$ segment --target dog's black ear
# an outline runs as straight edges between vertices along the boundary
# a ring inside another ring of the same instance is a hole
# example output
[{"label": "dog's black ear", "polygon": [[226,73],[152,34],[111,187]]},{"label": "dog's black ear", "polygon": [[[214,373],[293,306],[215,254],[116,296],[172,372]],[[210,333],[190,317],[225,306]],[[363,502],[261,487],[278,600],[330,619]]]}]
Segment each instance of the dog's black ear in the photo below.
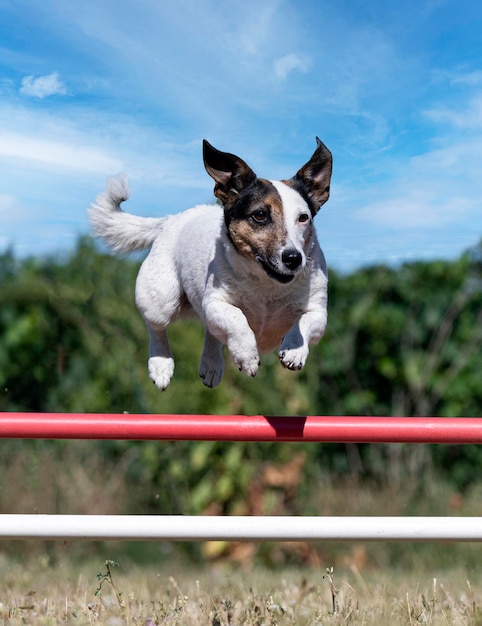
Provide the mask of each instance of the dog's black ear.
[{"label": "dog's black ear", "polygon": [[330,151],[317,136],[316,139],[317,147],[311,158],[296,174],[291,181],[297,186],[301,183],[308,196],[313,212],[316,213],[323,204],[328,200],[330,191],[330,183],[332,171],[332,155]]},{"label": "dog's black ear", "polygon": [[203,153],[204,165],[207,172],[215,181],[214,194],[222,203],[225,208],[229,208],[233,203],[241,191],[256,180],[256,175],[246,163],[240,158],[235,155],[217,150],[205,138],[203,141]]}]

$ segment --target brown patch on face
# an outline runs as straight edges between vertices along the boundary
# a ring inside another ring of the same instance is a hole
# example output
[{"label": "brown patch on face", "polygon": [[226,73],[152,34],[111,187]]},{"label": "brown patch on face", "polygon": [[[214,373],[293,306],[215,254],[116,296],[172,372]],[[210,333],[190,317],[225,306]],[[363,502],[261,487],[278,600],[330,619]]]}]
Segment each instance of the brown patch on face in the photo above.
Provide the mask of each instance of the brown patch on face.
[{"label": "brown patch on face", "polygon": [[274,271],[279,265],[280,251],[286,242],[287,234],[281,197],[270,181],[258,178],[256,185],[244,192],[229,210],[225,211],[225,218],[229,236],[239,253],[258,262],[272,266]]}]

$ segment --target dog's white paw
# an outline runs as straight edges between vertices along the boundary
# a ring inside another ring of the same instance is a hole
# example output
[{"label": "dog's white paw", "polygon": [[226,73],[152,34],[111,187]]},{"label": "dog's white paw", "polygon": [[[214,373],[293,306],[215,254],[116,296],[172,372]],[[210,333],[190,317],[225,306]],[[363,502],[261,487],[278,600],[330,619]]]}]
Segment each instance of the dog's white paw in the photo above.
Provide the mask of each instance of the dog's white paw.
[{"label": "dog's white paw", "polygon": [[198,371],[204,385],[211,388],[216,387],[220,382],[223,376],[224,370],[224,360],[221,354],[214,356],[208,356],[204,353],[203,353]]},{"label": "dog's white paw", "polygon": [[306,362],[308,355],[309,351],[307,347],[303,346],[296,348],[283,348],[283,344],[278,351],[278,356],[282,366],[290,370],[299,370],[303,368]]},{"label": "dog's white paw", "polygon": [[235,354],[231,353],[232,359],[235,366],[242,372],[248,376],[254,377],[258,370],[260,363],[259,353],[258,353],[257,349],[249,353]]},{"label": "dog's white paw", "polygon": [[157,356],[149,358],[148,365],[149,376],[156,386],[161,390],[165,390],[169,385],[174,372],[174,358]]}]

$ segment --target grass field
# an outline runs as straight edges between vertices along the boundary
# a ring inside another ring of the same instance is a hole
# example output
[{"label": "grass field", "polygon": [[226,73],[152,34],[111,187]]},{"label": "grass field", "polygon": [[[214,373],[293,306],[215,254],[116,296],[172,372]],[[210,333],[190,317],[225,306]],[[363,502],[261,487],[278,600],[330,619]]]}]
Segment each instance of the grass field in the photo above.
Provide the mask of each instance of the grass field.
[{"label": "grass field", "polygon": [[193,566],[174,563],[160,567],[118,564],[94,558],[74,563],[66,559],[50,561],[48,557],[36,555],[21,562],[14,558],[0,557],[0,620],[4,625],[99,624],[110,626],[136,625],[153,626],[159,624],[204,626],[245,625],[260,626],[353,624],[358,625],[402,625],[427,624],[482,625],[482,569],[468,574],[462,569],[445,569],[438,571],[398,571],[388,568],[359,571],[355,564],[343,569],[321,567],[237,570],[227,565]]}]

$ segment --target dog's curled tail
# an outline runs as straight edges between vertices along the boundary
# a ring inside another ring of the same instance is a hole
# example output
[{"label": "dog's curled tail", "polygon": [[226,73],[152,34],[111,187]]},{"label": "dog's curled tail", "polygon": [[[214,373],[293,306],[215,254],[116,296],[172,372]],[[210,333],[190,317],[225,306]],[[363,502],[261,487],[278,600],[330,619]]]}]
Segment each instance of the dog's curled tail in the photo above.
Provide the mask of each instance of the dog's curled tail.
[{"label": "dog's curled tail", "polygon": [[126,253],[150,247],[161,229],[164,218],[148,218],[136,216],[122,211],[120,204],[129,198],[129,191],[127,177],[124,173],[108,178],[105,191],[98,195],[95,201],[88,210],[90,221],[94,235],[101,238],[116,253]]}]

